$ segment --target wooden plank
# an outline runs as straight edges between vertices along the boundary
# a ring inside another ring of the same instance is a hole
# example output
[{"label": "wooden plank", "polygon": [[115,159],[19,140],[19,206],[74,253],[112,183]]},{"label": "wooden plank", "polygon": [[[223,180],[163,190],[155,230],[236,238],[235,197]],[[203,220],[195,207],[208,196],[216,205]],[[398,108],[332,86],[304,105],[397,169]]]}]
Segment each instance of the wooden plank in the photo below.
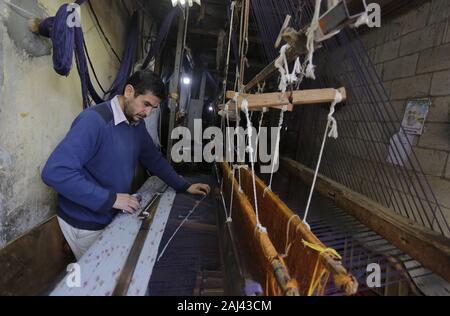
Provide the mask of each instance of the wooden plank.
[{"label": "wooden plank", "polygon": [[[424,266],[450,282],[450,240],[428,229],[418,225],[395,213],[391,210],[368,198],[320,174],[317,179],[316,190],[321,194],[326,197],[334,196],[336,205],[344,210],[397,247],[418,261]],[[314,174],[314,171],[299,163],[290,159],[282,158],[280,160],[281,167],[306,184],[311,185]]]},{"label": "wooden plank", "polygon": [[[60,282],[51,295],[56,296],[108,296],[112,294],[125,263],[134,241],[141,226],[142,222],[138,217],[139,211],[136,215],[118,214],[111,224],[105,229],[98,239],[83,257],[79,261],[81,276],[81,287],[68,288],[66,280],[67,276]],[[141,254],[138,261],[127,295],[139,296],[145,294],[156,258],[159,244],[161,240],[176,193],[170,187],[162,196],[156,213],[154,217]],[[165,184],[158,178],[152,176],[139,191],[142,197],[141,205],[145,207],[152,198]]]},{"label": "wooden plank", "polygon": [[53,285],[57,278],[65,272],[67,265],[73,261],[74,257],[68,246],[60,229],[58,223],[56,215],[24,235],[6,245],[0,252],[0,296],[35,296],[45,294],[49,287]]},{"label": "wooden plank", "polygon": [[[267,107],[275,107],[282,108],[285,104],[290,104],[289,99],[290,92],[282,93],[277,92],[275,93],[251,94],[240,94],[237,99],[239,108],[244,98],[248,100],[248,107],[250,110]],[[330,88],[324,89],[314,89],[293,91],[292,96],[292,105],[307,105],[329,103],[334,102],[336,94],[336,89]],[[237,93],[233,91],[227,91],[226,95],[227,99],[233,99]],[[347,97],[346,90],[344,87],[337,89],[342,94],[344,102]]]},{"label": "wooden plank", "polygon": [[[235,104],[231,104],[230,106],[229,104],[228,110],[234,112],[236,111],[236,106]],[[261,112],[263,111],[263,107],[254,107],[256,108],[252,108],[251,111]],[[287,109],[287,111],[292,112],[293,110],[293,106],[292,104],[288,104]],[[270,108],[282,110],[284,106],[271,106]],[[222,104],[218,106],[219,110],[224,110],[225,108],[226,107]],[[231,113],[234,114],[236,113]],[[230,118],[231,120],[231,117]]]}]

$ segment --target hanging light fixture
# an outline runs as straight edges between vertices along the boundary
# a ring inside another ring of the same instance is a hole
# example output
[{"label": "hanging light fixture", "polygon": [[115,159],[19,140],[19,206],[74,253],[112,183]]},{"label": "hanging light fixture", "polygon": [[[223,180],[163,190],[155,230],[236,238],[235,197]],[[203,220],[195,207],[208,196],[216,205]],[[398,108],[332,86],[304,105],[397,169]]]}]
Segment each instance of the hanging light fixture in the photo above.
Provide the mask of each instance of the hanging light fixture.
[{"label": "hanging light fixture", "polygon": [[194,3],[196,3],[201,6],[201,0],[171,0],[172,2],[173,7],[180,5],[184,7],[187,3],[189,6],[190,7],[192,7]]}]

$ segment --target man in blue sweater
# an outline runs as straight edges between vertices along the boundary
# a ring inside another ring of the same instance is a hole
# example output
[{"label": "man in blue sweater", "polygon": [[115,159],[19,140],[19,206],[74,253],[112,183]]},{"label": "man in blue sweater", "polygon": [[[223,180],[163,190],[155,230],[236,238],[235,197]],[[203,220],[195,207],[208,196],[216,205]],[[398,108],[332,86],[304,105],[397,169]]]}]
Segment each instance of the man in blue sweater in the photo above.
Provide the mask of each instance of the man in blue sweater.
[{"label": "man in blue sweater", "polygon": [[211,188],[205,184],[190,184],[178,175],[157,149],[146,129],[143,119],[151,114],[152,109],[157,108],[166,95],[164,84],[159,77],[150,71],[138,71],[129,78],[123,94],[116,97],[109,101],[83,111],[74,121],[69,132],[51,155],[42,172],[42,180],[57,191],[59,198],[57,212],[60,228],[78,260],[95,241],[104,229],[121,210],[133,215],[140,207],[137,199],[130,195],[131,185],[138,162],[173,188],[179,192],[187,192],[193,194],[209,194]]}]

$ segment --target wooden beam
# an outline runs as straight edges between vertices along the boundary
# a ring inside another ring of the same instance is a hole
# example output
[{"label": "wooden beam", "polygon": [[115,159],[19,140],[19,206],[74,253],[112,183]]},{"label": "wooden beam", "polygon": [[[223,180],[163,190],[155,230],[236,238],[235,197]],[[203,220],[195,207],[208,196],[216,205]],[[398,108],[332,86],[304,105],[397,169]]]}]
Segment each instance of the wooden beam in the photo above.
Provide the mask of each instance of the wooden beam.
[{"label": "wooden beam", "polygon": [[[322,175],[317,178],[316,191],[326,197],[334,196],[336,205],[344,210],[397,247],[421,263],[424,267],[429,269],[450,282],[450,240],[428,229],[418,225],[395,213],[389,209],[370,199]],[[311,185],[314,174],[314,171],[299,163],[293,160],[281,157],[280,161],[281,167],[306,184]]]},{"label": "wooden beam", "polygon": [[[332,31],[339,30],[349,24],[354,23],[359,16],[363,14],[362,10],[363,6],[362,0],[347,0],[345,4],[341,1],[335,9],[328,11],[320,17],[319,23],[322,31],[326,35],[331,34]],[[291,47],[287,50],[286,54],[288,62],[293,61],[298,55],[304,55],[307,51],[306,45],[307,41],[306,36],[307,26],[304,29],[297,31],[291,28],[287,28],[283,32],[282,37]],[[258,74],[244,87],[244,91],[247,92],[261,82],[271,77],[278,70],[275,66],[275,61],[273,61]],[[348,16],[345,13],[345,6],[352,8],[359,8],[359,10],[352,12],[353,16]],[[316,49],[320,47],[320,43],[316,43]]]},{"label": "wooden beam", "polygon": [[[275,66],[275,60],[268,65],[259,73],[251,80],[245,85],[244,90],[245,92],[249,92],[250,90],[258,85],[258,83],[262,82],[268,79],[273,75],[274,75],[277,70]],[[288,62],[290,62],[294,60],[297,55],[296,56],[295,49],[291,48],[286,51],[286,55]]]},{"label": "wooden beam", "polygon": [[7,244],[0,252],[0,290],[0,296],[32,296],[45,295],[46,291],[50,290],[62,273],[66,271],[67,265],[74,261],[75,259],[60,229],[56,215],[17,239]]},{"label": "wooden beam", "polygon": [[[218,30],[206,30],[198,28],[193,28],[188,30],[189,34],[190,34],[200,35],[214,38],[218,39],[217,38],[219,35],[220,31]],[[262,44],[262,40],[258,37],[254,36],[249,36],[248,39],[251,42],[257,43],[258,44]]]},{"label": "wooden beam", "polygon": [[[263,107],[255,107],[250,110],[252,111],[261,112],[263,111]],[[236,106],[234,103],[229,105],[229,111],[234,111],[236,110]],[[287,111],[289,111],[289,112],[293,111],[293,106],[292,104],[288,104]],[[219,110],[223,110],[225,109],[225,105],[221,104],[218,106]],[[269,108],[279,109],[283,109],[283,106],[272,106]]]},{"label": "wooden beam", "polygon": [[[258,108],[273,107],[282,108],[285,104],[290,104],[289,99],[289,93],[265,93],[261,94],[243,94],[238,96],[238,102],[239,108],[244,98],[248,100],[248,109],[253,110]],[[294,91],[292,94],[292,105],[308,105],[315,104],[330,103],[335,101],[336,89],[330,88],[325,89],[315,89]],[[227,99],[234,99],[236,92],[232,91],[227,91],[226,95]],[[339,91],[342,95],[345,101],[347,97],[345,88],[340,88]]]}]

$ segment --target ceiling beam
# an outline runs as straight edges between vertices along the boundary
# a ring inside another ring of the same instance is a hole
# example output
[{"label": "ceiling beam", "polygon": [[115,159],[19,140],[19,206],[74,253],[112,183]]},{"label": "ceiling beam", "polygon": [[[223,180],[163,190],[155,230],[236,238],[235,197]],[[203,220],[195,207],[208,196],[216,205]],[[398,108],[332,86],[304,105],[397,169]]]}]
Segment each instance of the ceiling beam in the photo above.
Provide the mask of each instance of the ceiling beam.
[{"label": "ceiling beam", "polygon": [[[220,31],[218,30],[206,30],[198,28],[191,28],[187,31],[191,34],[200,35],[217,38],[219,35]],[[249,41],[255,43],[260,44],[263,42],[262,41],[259,37],[253,36],[249,36]]]}]

